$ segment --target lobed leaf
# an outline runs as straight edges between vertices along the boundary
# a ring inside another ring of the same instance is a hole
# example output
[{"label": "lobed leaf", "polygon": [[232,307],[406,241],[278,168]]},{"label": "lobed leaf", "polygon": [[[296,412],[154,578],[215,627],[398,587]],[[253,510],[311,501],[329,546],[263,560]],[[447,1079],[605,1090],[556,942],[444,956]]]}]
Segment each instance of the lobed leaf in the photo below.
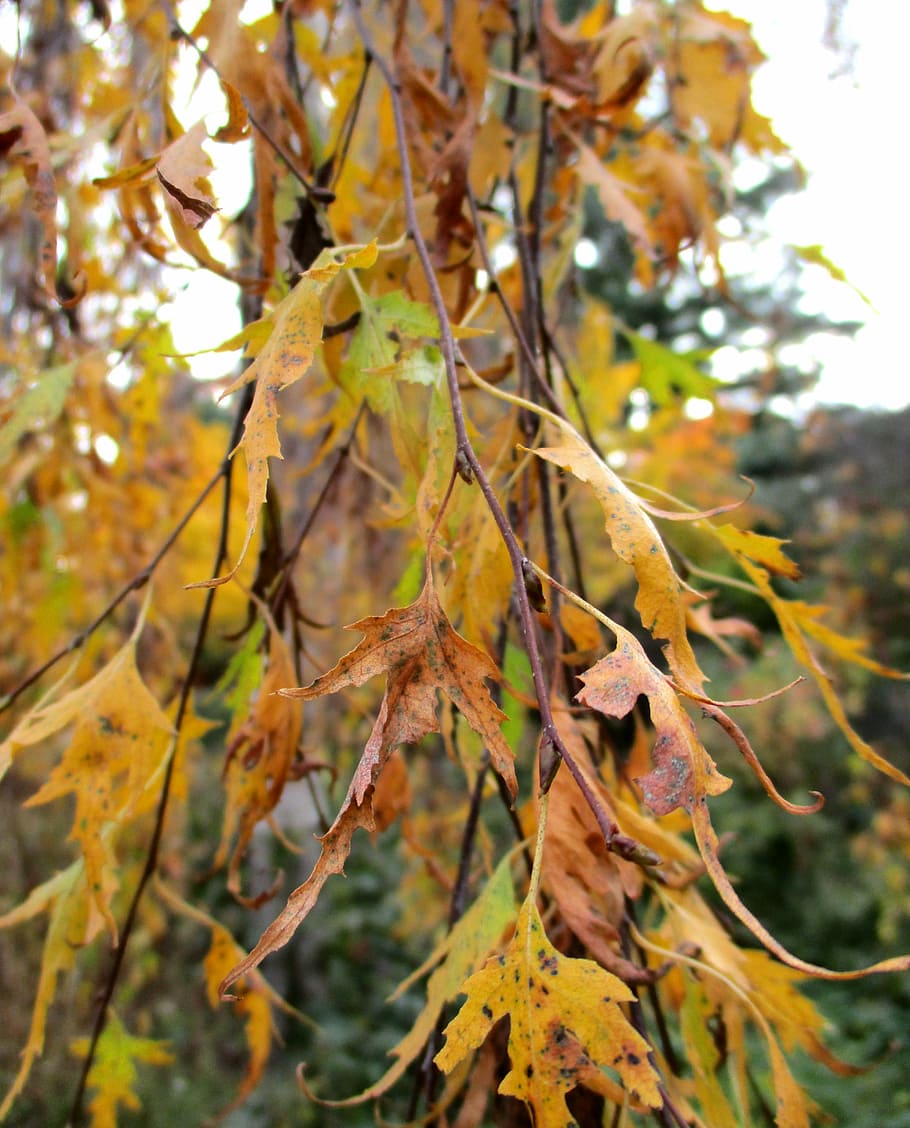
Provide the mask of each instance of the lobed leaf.
[{"label": "lobed leaf", "polygon": [[520,911],[513,940],[502,955],[492,958],[462,986],[468,998],[445,1032],[446,1044],[434,1059],[439,1068],[448,1073],[472,1051],[481,1045],[496,1022],[508,1015],[510,1022],[508,1049],[511,1068],[497,1090],[526,1102],[537,1128],[567,1128],[574,1123],[564,1097],[580,1083],[622,1106],[624,1094],[606,1070],[617,1074],[628,1096],[637,1106],[662,1107],[658,1075],[649,1060],[650,1046],[628,1022],[621,1006],[635,997],[624,983],[592,961],[565,957],[550,944],[533,900],[528,899]]},{"label": "lobed leaf", "polygon": [[430,732],[439,731],[437,691],[442,690],[483,740],[493,764],[513,798],[517,790],[513,756],[500,728],[505,716],[491,697],[485,681],[498,675],[491,658],[456,633],[445,616],[429,573],[422,593],[412,605],[361,620],[349,628],[363,631],[365,638],[330,671],[308,686],[280,691],[286,697],[312,699],[363,683],[382,673],[388,682],[378,715],[338,815],[321,842],[321,853],[308,879],[291,894],[283,910],[265,930],[251,953],[234,968],[222,983],[222,991],[258,965],[269,954],[286,944],[310,910],[329,876],[342,872],[357,828],[375,829],[371,799],[376,781],[398,744],[417,742]]}]

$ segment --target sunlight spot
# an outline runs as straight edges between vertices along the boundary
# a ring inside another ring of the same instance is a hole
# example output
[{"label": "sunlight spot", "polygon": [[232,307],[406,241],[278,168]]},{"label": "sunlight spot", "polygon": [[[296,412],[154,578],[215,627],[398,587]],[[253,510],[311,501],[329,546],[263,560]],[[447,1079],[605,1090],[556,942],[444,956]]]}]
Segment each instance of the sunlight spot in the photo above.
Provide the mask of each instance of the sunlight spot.
[{"label": "sunlight spot", "polygon": [[686,400],[684,411],[686,417],[691,420],[695,421],[709,418],[714,412],[714,406],[711,401],[698,397],[692,397]]},{"label": "sunlight spot", "polygon": [[576,245],[574,253],[574,259],[577,266],[582,269],[590,269],[598,263],[600,257],[596,244],[591,240],[587,238],[581,238]]},{"label": "sunlight spot", "polygon": [[720,338],[725,334],[727,327],[727,320],[726,316],[722,310],[718,308],[708,308],[702,314],[700,320],[700,325],[706,336],[713,338]]},{"label": "sunlight spot", "polygon": [[120,448],[119,444],[110,435],[102,434],[96,437],[94,441],[94,448],[99,458],[108,465],[113,465],[119,456]]},{"label": "sunlight spot", "polygon": [[497,272],[504,270],[511,266],[517,259],[517,253],[514,246],[510,243],[505,242],[501,242],[492,247],[491,256],[494,267]]},{"label": "sunlight spot", "polygon": [[612,450],[607,454],[606,459],[609,466],[615,470],[623,469],[628,464],[628,456],[626,452],[622,450]]},{"label": "sunlight spot", "polygon": [[478,269],[475,273],[475,285],[478,290],[482,292],[487,289],[489,282],[489,276],[486,271],[482,269]]}]

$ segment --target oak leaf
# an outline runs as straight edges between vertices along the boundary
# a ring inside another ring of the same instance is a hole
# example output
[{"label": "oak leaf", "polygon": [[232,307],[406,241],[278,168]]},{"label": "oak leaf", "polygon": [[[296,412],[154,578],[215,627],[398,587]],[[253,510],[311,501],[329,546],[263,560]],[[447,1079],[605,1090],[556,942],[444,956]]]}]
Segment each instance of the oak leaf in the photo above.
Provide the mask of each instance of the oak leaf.
[{"label": "oak leaf", "polygon": [[605,1070],[615,1071],[633,1102],[653,1108],[662,1106],[658,1075],[649,1061],[650,1047],[624,1016],[621,1004],[633,1001],[635,996],[623,982],[592,961],[565,957],[550,944],[533,900],[527,900],[520,911],[513,940],[503,954],[492,958],[462,986],[468,998],[445,1032],[446,1044],[434,1059],[439,1068],[448,1073],[481,1044],[496,1022],[510,1016],[508,1051],[512,1067],[497,1091],[524,1101],[531,1110],[536,1128],[566,1128],[574,1123],[564,1099],[579,1083],[622,1106],[624,1093]]},{"label": "oak leaf", "polygon": [[429,573],[422,593],[413,604],[360,620],[349,628],[363,632],[365,638],[330,671],[308,686],[280,691],[284,696],[312,699],[360,685],[382,673],[388,680],[378,715],[337,818],[322,840],[321,854],[308,879],[291,894],[284,909],[265,931],[253,951],[232,970],[222,985],[222,990],[257,966],[269,954],[286,944],[312,907],[329,876],[342,872],[357,828],[375,829],[372,801],[374,787],[393,750],[401,744],[417,742],[430,732],[439,731],[437,691],[443,691],[482,739],[493,764],[513,798],[518,790],[512,754],[499,726],[506,717],[491,698],[485,679],[497,677],[497,669],[487,654],[458,635],[451,626],[437,596]]}]

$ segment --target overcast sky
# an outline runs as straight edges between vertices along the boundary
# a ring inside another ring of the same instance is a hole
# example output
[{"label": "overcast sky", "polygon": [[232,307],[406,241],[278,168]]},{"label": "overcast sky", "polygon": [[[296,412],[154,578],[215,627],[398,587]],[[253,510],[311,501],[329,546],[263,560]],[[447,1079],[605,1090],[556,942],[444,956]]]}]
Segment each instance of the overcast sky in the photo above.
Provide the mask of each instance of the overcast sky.
[{"label": "overcast sky", "polygon": [[810,175],[806,192],[777,204],[772,212],[773,229],[783,240],[800,245],[822,244],[828,255],[869,299],[877,313],[826,286],[820,289],[819,299],[831,313],[868,319],[855,341],[821,343],[827,364],[815,397],[830,402],[853,402],[863,406],[902,407],[910,403],[910,366],[907,361],[906,330],[908,319],[910,237],[904,181],[908,167],[903,79],[907,44],[910,40],[910,5],[889,0],[847,0],[842,29],[846,45],[853,44],[851,73],[841,73],[845,59],[824,46],[827,0],[730,0],[709,6],[724,7],[749,20],[768,59],[755,78],[756,108],[771,117],[780,136],[790,144]]}]

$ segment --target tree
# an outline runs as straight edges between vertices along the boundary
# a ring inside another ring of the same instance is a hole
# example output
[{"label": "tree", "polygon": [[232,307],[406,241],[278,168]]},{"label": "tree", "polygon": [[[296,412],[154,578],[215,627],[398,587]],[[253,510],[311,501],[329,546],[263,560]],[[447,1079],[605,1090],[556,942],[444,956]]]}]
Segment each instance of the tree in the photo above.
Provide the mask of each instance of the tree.
[{"label": "tree", "polygon": [[[809,690],[791,685],[728,703],[711,698],[703,669],[710,643],[741,659],[758,635],[745,618],[711,615],[726,588],[765,608],[854,755],[901,785],[909,780],[854,730],[827,663],[899,678],[784,585],[801,574],[778,537],[757,532],[730,445],[749,420],[705,369],[703,352],[677,353],[626,324],[579,279],[574,247],[595,205],[630,252],[631,290],[655,294],[683,271],[728,297],[718,223],[730,208],[730,164],[742,154],[780,162],[785,148],[749,102],[749,78],[761,59],[744,21],[688,3],[590,4],[569,24],[550,0],[378,5],[292,0],[250,22],[238,0],[206,5],[192,26],[170,3],[35,3],[17,8],[18,52],[6,61],[2,115],[4,319],[3,672],[10,723],[0,753],[18,804],[53,826],[53,800],[69,799],[71,848],[0,915],[4,930],[47,916],[32,1013],[2,1113],[15,1107],[43,1050],[62,975],[70,974],[69,1010],[85,1020],[71,1117],[106,1125],[137,1104],[137,1074],[173,1060],[166,1022],[152,1022],[140,996],[178,927],[207,937],[196,985],[216,1009],[231,998],[249,1049],[228,1113],[261,1081],[279,1017],[295,1011],[268,982],[269,958],[295,944],[347,865],[397,836],[400,928],[428,957],[402,989],[428,975],[411,1027],[391,1049],[393,1064],[347,1104],[405,1095],[400,1113],[411,1121],[551,1125],[616,1123],[808,1125],[812,1107],[787,1059],[797,1049],[844,1073],[821,1039],[823,1021],[798,983],[907,970],[906,955],[836,972],[807,962],[777,941],[742,900],[726,868],[708,802],[731,785],[713,757],[738,753],[771,801],[794,817],[812,817],[824,798],[797,803],[780,794],[731,709]],[[202,311],[216,346],[249,362],[216,398],[175,353],[162,307],[173,301],[174,267],[219,275],[239,293],[244,327],[219,345],[220,310]],[[304,805],[322,837],[310,873],[292,891],[249,865],[269,828],[286,847],[278,803]],[[251,154],[250,197],[236,217],[223,217],[208,178],[241,145]],[[189,72],[221,94],[221,122],[185,119],[176,91]],[[193,883],[210,873],[257,921],[279,891],[259,936]],[[194,825],[218,793],[219,841],[199,843]],[[689,418],[691,400],[711,401],[708,417]],[[631,419],[643,393],[650,413]]]}]

